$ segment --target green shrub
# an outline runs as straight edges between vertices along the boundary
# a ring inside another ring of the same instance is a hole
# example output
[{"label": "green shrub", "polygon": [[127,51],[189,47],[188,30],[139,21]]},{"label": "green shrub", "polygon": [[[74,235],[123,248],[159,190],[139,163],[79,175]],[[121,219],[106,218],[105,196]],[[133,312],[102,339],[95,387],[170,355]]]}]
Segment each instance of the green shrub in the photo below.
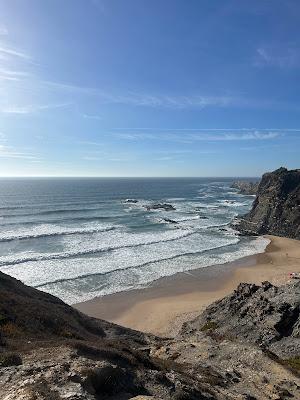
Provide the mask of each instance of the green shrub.
[{"label": "green shrub", "polygon": [[20,356],[18,354],[14,353],[3,353],[1,354],[0,355],[0,367],[8,367],[22,364],[22,360]]},{"label": "green shrub", "polygon": [[203,332],[210,330],[214,330],[218,328],[217,322],[216,324],[214,321],[207,321],[201,328],[200,330]]},{"label": "green shrub", "polygon": [[300,371],[300,357],[296,357],[292,358],[285,360],[285,364],[286,364],[292,368]]}]

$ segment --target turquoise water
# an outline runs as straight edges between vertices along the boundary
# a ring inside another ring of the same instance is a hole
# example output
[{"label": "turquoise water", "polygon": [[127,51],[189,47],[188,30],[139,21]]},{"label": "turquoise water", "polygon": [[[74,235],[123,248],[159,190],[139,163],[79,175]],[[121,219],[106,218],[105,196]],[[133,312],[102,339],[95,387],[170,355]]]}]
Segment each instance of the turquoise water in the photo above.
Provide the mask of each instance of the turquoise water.
[{"label": "turquoise water", "polygon": [[[17,278],[30,285],[58,296],[71,304],[101,295],[144,286],[161,277],[196,268],[227,262],[243,256],[263,251],[267,243],[265,239],[241,238],[228,225],[234,217],[249,211],[254,197],[241,195],[229,187],[233,179],[213,178],[168,178],[128,179],[89,178],[29,179],[0,179],[0,270]],[[145,207],[158,202],[170,203],[175,207],[174,211],[155,210],[148,211]],[[138,203],[128,203],[125,199],[135,199]],[[178,223],[170,223],[164,219],[171,220]]]}]

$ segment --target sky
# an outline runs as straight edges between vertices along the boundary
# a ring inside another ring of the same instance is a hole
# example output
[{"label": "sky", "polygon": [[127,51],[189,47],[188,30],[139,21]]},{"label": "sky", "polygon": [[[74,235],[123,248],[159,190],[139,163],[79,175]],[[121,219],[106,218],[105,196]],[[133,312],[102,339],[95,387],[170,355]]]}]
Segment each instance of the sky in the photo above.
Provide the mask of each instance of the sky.
[{"label": "sky", "polygon": [[225,0],[0,0],[0,176],[230,176],[257,176],[282,166],[293,168],[300,168],[300,0]]}]

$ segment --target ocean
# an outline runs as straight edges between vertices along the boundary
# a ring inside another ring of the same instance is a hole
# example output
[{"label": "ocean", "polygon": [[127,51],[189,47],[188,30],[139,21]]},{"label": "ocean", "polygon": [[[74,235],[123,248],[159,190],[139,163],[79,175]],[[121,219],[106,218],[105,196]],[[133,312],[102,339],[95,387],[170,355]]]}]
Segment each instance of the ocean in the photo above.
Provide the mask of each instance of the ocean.
[{"label": "ocean", "polygon": [[[26,284],[55,295],[71,305],[94,297],[146,286],[159,278],[194,269],[229,262],[241,257],[264,251],[268,241],[262,238],[240,237],[229,225],[235,216],[246,213],[250,208],[254,197],[237,194],[236,190],[229,188],[234,178],[40,178],[2,178],[0,182],[0,270],[22,281]],[[169,203],[175,210],[150,210],[146,207],[156,203]],[[126,201],[131,198],[135,203]]]}]

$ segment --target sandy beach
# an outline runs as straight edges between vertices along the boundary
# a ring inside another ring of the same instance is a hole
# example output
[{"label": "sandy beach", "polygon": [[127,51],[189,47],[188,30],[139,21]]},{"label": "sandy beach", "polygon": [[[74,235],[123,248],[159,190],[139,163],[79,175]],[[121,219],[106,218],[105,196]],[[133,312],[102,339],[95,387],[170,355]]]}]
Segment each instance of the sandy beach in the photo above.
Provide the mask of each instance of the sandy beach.
[{"label": "sandy beach", "polygon": [[259,284],[263,281],[267,280],[276,285],[280,285],[289,282],[289,272],[300,272],[300,242],[296,240],[267,235],[270,242],[264,253],[250,256],[226,264],[193,270],[186,273],[179,273],[173,276],[160,279],[147,288],[119,293],[98,298],[74,305],[74,307],[91,316],[104,319],[127,327],[164,336],[173,336],[180,328],[183,322],[192,318],[197,315],[208,305],[214,301],[230,293],[241,282],[250,282]]}]

